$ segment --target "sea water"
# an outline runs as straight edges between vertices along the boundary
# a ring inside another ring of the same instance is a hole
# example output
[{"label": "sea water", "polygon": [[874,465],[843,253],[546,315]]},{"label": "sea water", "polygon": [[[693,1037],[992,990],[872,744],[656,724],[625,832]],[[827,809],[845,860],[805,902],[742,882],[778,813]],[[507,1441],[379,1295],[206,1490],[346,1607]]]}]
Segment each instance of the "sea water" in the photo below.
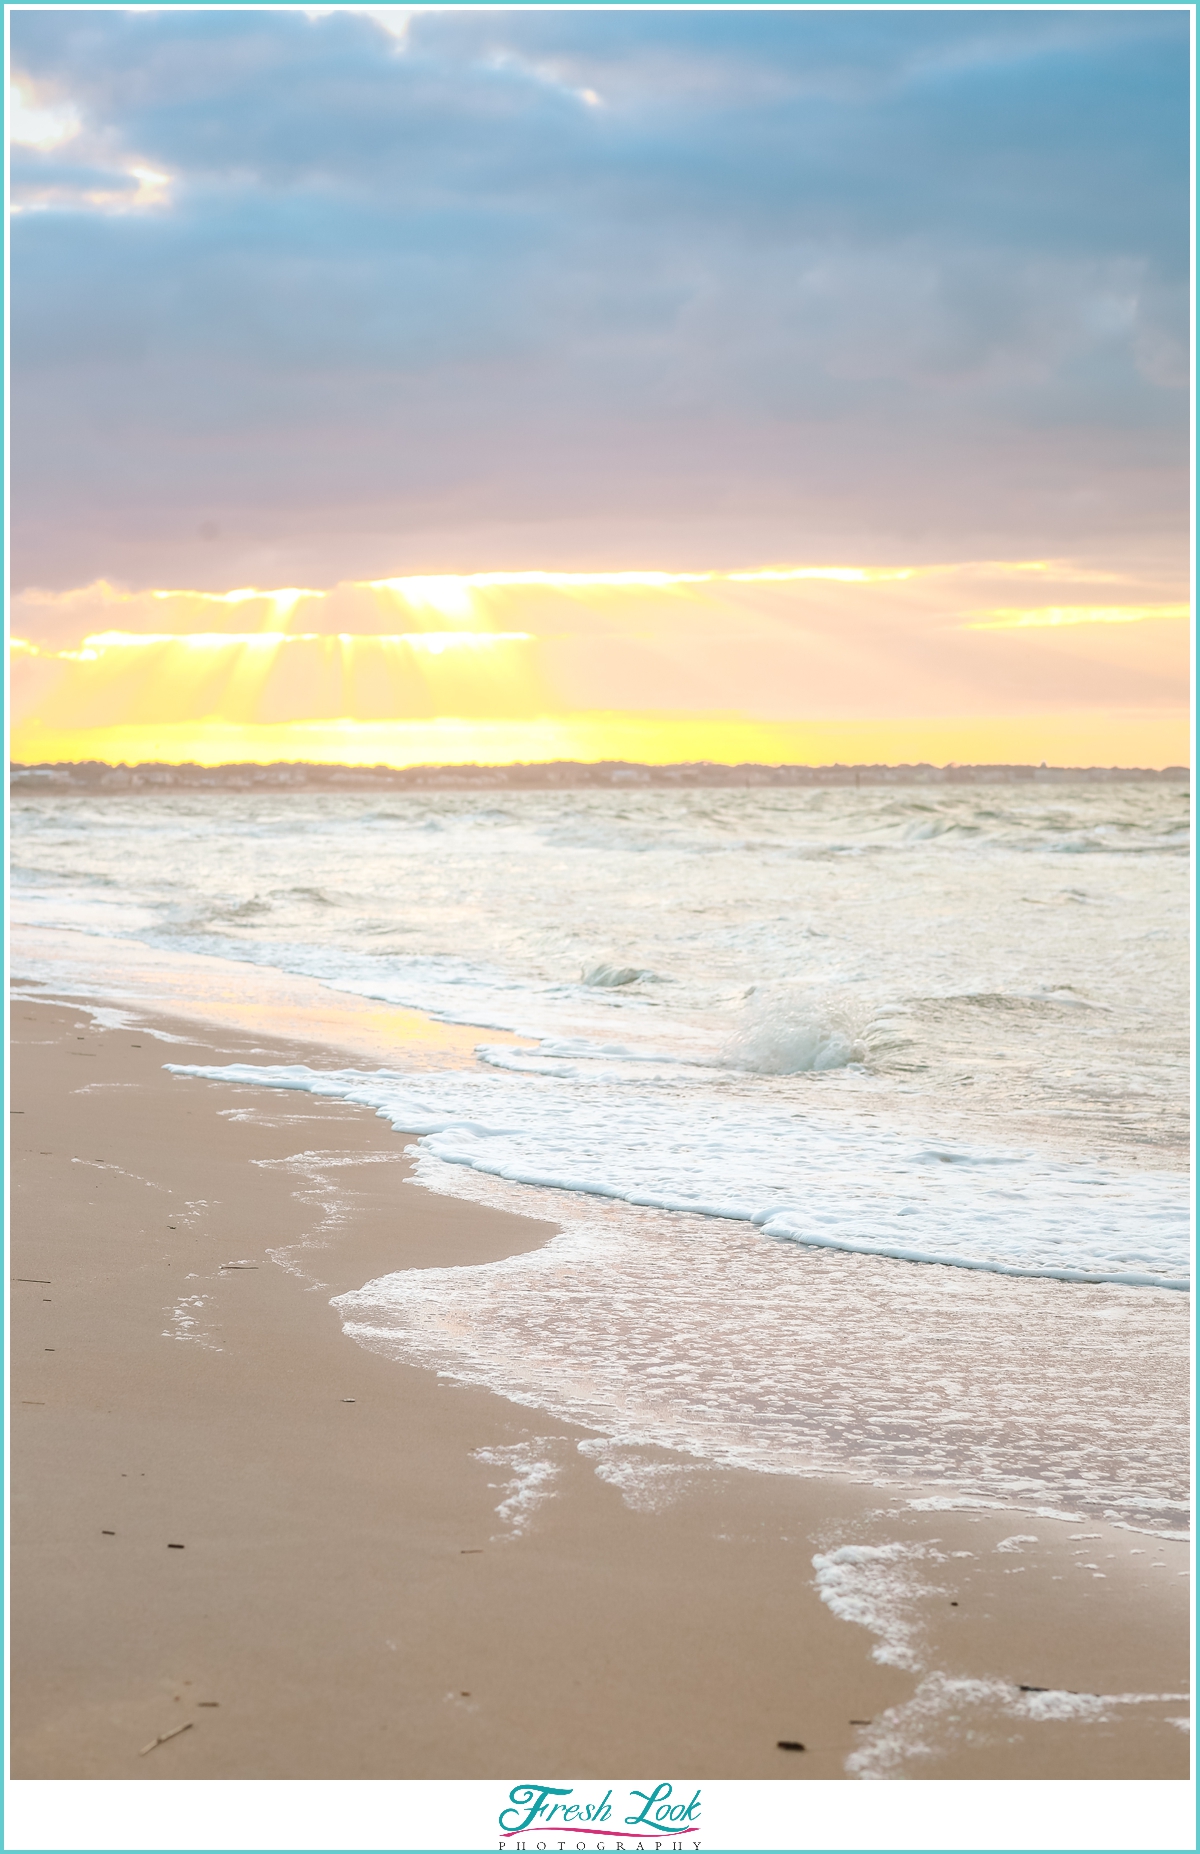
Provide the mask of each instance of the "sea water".
[{"label": "sea water", "polygon": [[705,1457],[779,1469],[889,1475],[1165,1526],[1178,1518],[1180,1426],[1156,1346],[1182,1337],[1190,1276],[1188,1194],[1188,790],[1182,782],[1074,786],[241,794],[212,791],[14,799],[14,919],[27,925],[15,971],[70,996],[104,989],[147,1003],[162,969],[240,972],[246,998],[271,974],[318,982],[333,1004],[374,1000],[479,1031],[473,1054],[433,1064],[412,1048],[380,1049],[379,1060],[225,1066],[186,1073],[361,1102],[416,1141],[425,1186],[553,1218],[562,1232],[536,1253],[484,1268],[397,1273],[342,1299],[342,1317],[360,1340],[597,1428],[619,1443],[655,1441]]}]

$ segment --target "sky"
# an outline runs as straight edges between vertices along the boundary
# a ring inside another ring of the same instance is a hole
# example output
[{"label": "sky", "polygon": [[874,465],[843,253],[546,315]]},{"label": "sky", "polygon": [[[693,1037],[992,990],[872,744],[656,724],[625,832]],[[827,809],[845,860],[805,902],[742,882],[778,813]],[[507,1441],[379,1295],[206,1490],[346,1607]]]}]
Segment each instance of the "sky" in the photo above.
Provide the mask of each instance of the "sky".
[{"label": "sky", "polygon": [[566,758],[1035,761],[1161,765],[1188,759],[1189,14],[1183,10],[702,10],[11,8],[13,756],[19,759],[327,759],[392,762]]}]

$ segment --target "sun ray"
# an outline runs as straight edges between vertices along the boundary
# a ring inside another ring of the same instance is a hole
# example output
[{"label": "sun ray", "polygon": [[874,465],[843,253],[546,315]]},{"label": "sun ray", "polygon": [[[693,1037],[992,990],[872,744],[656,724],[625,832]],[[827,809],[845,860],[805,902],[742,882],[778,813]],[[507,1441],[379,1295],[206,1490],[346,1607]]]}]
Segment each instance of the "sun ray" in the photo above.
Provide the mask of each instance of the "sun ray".
[{"label": "sun ray", "polygon": [[[339,758],[347,761],[575,757],[763,759],[812,755],[819,739],[872,759],[932,757],[953,741],[952,757],[1019,759],[1030,727],[1011,710],[1059,714],[1062,741],[1085,738],[1063,719],[1073,703],[1107,719],[1092,731],[1098,741],[1126,709],[1159,717],[1135,730],[1139,760],[1187,757],[1175,722],[1186,712],[1186,604],[1173,589],[1063,559],[772,565],[673,571],[502,570],[347,581],[334,586],[124,589],[105,581],[55,594],[37,590],[15,596],[11,649],[15,758]],[[989,652],[987,678],[1009,677],[994,699],[1010,716],[998,733],[979,694],[979,652]],[[1097,605],[1083,591],[1100,580],[1129,587],[1121,604]],[[963,586],[978,588],[995,603],[963,611]],[[1008,633],[1000,671],[994,642],[971,633]],[[1044,603],[1021,600],[1033,580]]]}]

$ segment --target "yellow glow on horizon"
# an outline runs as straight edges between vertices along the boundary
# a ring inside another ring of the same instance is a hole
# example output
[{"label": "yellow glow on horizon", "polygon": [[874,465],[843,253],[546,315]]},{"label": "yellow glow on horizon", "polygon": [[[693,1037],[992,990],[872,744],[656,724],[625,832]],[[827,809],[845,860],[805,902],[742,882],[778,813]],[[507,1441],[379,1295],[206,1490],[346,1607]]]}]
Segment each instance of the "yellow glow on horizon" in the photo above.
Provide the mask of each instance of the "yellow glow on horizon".
[{"label": "yellow glow on horizon", "polygon": [[1175,620],[1191,618],[1191,606],[1187,603],[1176,602],[1131,606],[1016,608],[999,608],[962,627],[968,630],[1027,629],[1103,623],[1133,623],[1151,620]]},{"label": "yellow glow on horizon", "polygon": [[71,762],[201,764],[301,762],[344,765],[493,765],[555,761],[624,760],[656,765],[695,761],[723,764],[1040,764],[1162,767],[1189,763],[1190,739],[1187,712],[1162,710],[989,717],[766,723],[728,714],[678,715],[592,712],[512,720],[447,716],[405,721],[328,720],[240,726],[214,716],[200,721],[63,729],[32,722],[13,730],[13,758],[20,763]]},{"label": "yellow glow on horizon", "polygon": [[[20,759],[317,759],[351,764],[618,758],[637,760],[1026,760],[1108,765],[1182,763],[1187,753],[1188,631],[1176,621],[1189,612],[1174,583],[1049,560],[881,566],[775,565],[706,571],[515,572],[410,575],[316,587],[121,590],[106,581],[65,592],[15,594],[11,651],[13,753]],[[991,719],[993,697],[1019,717]],[[1087,582],[1121,582],[1110,596]]]}]

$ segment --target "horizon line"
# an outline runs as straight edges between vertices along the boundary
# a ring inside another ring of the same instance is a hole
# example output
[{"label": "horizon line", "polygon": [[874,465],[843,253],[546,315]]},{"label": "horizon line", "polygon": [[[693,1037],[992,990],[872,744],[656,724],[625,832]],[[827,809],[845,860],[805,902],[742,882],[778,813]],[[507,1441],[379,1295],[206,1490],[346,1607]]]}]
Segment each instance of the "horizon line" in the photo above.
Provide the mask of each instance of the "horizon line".
[{"label": "horizon line", "polygon": [[618,759],[424,762],[399,766],[384,762],[348,762],[297,760],[233,760],[209,763],[193,761],[114,761],[92,759],[69,761],[9,762],[10,774],[43,771],[67,771],[99,768],[110,771],[144,771],[216,773],[247,770],[314,772],[328,775],[354,773],[403,777],[419,773],[440,772],[448,773],[571,770],[630,770],[653,776],[685,771],[854,772],[910,771],[1106,772],[1123,772],[1167,776],[1190,772],[1190,763],[1157,768],[1111,764],[1065,765],[1025,761],[934,762],[748,761],[690,760],[651,762]]}]

